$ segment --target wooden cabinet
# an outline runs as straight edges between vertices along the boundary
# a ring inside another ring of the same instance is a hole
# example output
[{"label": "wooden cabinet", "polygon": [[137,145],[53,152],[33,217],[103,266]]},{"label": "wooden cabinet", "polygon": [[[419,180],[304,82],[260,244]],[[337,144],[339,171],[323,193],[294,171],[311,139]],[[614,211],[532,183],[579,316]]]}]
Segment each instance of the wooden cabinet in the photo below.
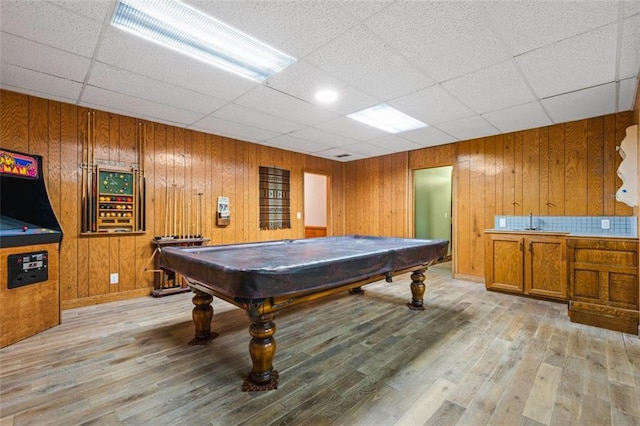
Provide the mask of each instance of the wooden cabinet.
[{"label": "wooden cabinet", "polygon": [[515,293],[557,300],[566,300],[567,296],[566,263],[566,240],[564,234],[555,234],[536,232],[528,233],[502,232],[486,233],[486,251],[485,284],[488,289]]},{"label": "wooden cabinet", "polygon": [[569,314],[571,321],[638,335],[639,301],[638,272],[638,239],[619,239],[569,238],[568,243],[569,283]]}]

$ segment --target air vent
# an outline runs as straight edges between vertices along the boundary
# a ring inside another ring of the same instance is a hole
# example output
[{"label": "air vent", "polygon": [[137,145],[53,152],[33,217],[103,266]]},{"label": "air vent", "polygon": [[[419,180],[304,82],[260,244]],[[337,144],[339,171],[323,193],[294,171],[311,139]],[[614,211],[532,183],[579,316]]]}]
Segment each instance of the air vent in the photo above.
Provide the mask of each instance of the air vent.
[{"label": "air vent", "polygon": [[343,153],[345,154],[341,154],[334,156],[337,158],[343,158],[351,156],[351,154]]}]

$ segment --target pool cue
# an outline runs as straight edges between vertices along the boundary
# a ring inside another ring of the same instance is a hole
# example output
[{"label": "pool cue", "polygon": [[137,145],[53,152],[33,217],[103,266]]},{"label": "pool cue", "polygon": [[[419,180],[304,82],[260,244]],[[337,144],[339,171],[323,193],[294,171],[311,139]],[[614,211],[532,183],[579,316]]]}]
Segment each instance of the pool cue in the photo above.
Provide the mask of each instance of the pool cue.
[{"label": "pool cue", "polygon": [[81,165],[82,171],[81,175],[82,183],[81,181],[82,186],[81,195],[82,193],[81,210],[82,210],[81,217],[81,231],[86,233],[87,229],[87,175],[87,163],[86,156],[88,155],[86,151],[86,147],[88,140],[89,136],[88,131],[89,124],[87,121],[87,131],[86,136],[83,141],[82,148],[82,161]]},{"label": "pool cue", "polygon": [[172,232],[173,236],[177,238],[177,210],[176,191],[176,187],[174,183],[172,188],[173,196],[173,228]]},{"label": "pool cue", "polygon": [[181,203],[180,201],[181,216],[180,221],[181,225],[180,229],[182,238],[185,238],[185,225],[186,227],[185,218],[186,220],[185,211],[185,193],[184,188],[181,188]]},{"label": "pool cue", "polygon": [[199,238],[202,238],[203,233],[201,228],[202,226],[202,193],[198,193],[198,206],[197,229],[197,234]]},{"label": "pool cue", "polygon": [[89,213],[88,211],[89,232],[97,232],[97,222],[94,216],[95,214],[95,196],[94,192],[96,183],[97,182],[93,168],[93,162],[95,138],[95,112],[89,110],[89,126],[90,134],[88,146],[88,181],[91,183],[88,186],[88,201],[89,199],[88,207]]},{"label": "pool cue", "polygon": [[168,188],[168,184],[165,188],[165,194],[164,213],[165,223],[164,232],[163,236],[168,236],[168,229],[167,231],[168,225],[168,193],[169,195]]}]

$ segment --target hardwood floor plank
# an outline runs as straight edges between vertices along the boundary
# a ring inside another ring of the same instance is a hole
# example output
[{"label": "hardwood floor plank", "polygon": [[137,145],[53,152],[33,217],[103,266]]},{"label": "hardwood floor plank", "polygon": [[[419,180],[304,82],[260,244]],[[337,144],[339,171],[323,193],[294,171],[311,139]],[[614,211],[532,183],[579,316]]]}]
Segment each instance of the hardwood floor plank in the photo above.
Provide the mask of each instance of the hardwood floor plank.
[{"label": "hardwood floor plank", "polygon": [[562,373],[561,368],[542,362],[531,391],[522,415],[546,425],[550,424],[553,409]]},{"label": "hardwood floor plank", "polygon": [[455,384],[444,379],[440,378],[423,393],[419,396],[415,402],[398,420],[397,425],[418,424],[423,424],[426,419],[430,419],[436,411],[440,408],[447,398],[455,390]]},{"label": "hardwood floor plank", "polygon": [[266,392],[240,392],[241,382],[250,370],[248,319],[244,311],[215,298],[213,329],[221,335],[206,346],[188,346],[193,332],[191,293],[159,298],[146,297],[62,311],[62,324],[0,350],[0,426],[55,424],[150,425],[209,424],[225,426],[247,424],[350,425],[395,424],[492,425],[617,425],[640,423],[640,345],[638,337],[571,323],[562,304],[487,292],[481,284],[452,279],[450,270],[440,265],[427,270],[426,311],[410,311],[404,304],[410,300],[409,276],[394,277],[394,283],[379,282],[366,286],[364,296],[337,295],[291,308],[275,315],[277,346],[274,366],[280,373],[278,390]]}]

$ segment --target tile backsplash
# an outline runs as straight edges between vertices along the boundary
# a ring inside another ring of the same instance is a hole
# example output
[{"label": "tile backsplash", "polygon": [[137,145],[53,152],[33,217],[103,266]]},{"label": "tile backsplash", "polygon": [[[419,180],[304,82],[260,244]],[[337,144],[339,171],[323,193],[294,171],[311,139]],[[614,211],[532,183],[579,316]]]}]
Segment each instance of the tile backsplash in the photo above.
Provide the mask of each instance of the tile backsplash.
[{"label": "tile backsplash", "polygon": [[539,216],[533,215],[531,220],[529,216],[501,216],[495,216],[494,225],[496,229],[511,230],[523,230],[531,225],[538,230],[567,232],[578,234],[591,234],[620,236],[637,237],[637,218],[633,216]]}]

